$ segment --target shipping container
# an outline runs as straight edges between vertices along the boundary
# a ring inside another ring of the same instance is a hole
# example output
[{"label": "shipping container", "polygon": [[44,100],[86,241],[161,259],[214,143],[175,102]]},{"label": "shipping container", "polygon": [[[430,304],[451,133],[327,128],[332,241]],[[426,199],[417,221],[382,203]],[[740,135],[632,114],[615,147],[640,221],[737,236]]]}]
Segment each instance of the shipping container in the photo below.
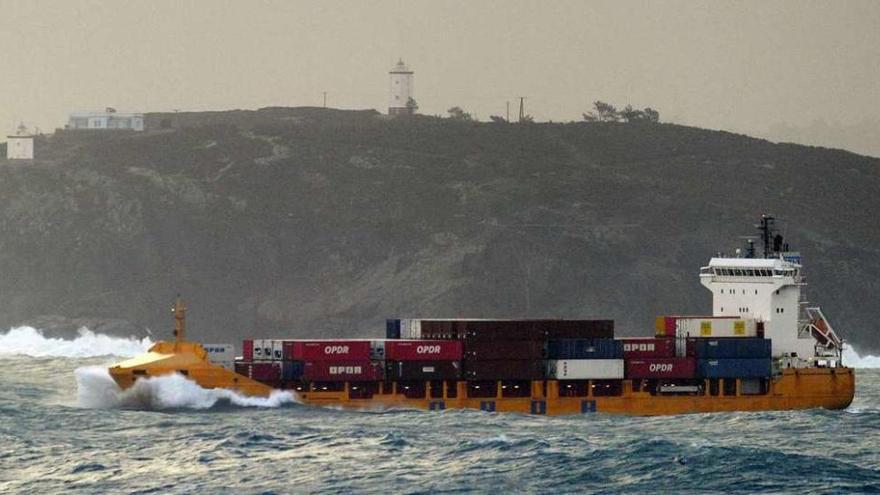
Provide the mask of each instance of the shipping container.
[{"label": "shipping container", "polygon": [[301,379],[303,375],[304,371],[304,361],[284,361],[282,364],[282,379],[285,381],[292,381]]},{"label": "shipping container", "polygon": [[658,337],[676,337],[680,338],[693,337],[757,337],[758,322],[753,319],[744,319],[736,317],[698,316],[666,316],[657,318],[655,331]]},{"label": "shipping container", "polygon": [[253,363],[250,376],[255,380],[264,381],[276,381],[280,379],[281,375],[281,362],[257,362]]},{"label": "shipping container", "polygon": [[235,373],[248,377],[252,377],[252,373],[253,363],[245,361],[236,361],[234,364],[234,369]]},{"label": "shipping container", "polygon": [[465,340],[464,347],[464,356],[466,360],[538,360],[544,358],[545,348],[544,341],[515,340],[481,341]]},{"label": "shipping container", "polygon": [[261,341],[263,346],[262,355],[264,361],[270,361],[274,359],[273,346],[274,348],[274,341],[271,339],[262,339]]},{"label": "shipping container", "polygon": [[371,352],[371,341],[367,340],[301,340],[299,341],[293,341],[292,354],[292,358],[296,360],[314,361],[317,360],[362,360],[366,361],[370,360]]},{"label": "shipping container", "polygon": [[771,358],[771,340],[760,338],[723,338],[721,339],[696,339],[696,356],[701,359],[724,359],[747,358]]},{"label": "shipping container", "polygon": [[675,339],[667,338],[627,338],[622,340],[623,344],[623,357],[627,359],[676,357],[676,344]]},{"label": "shipping container", "polygon": [[284,340],[282,343],[282,355],[284,360],[295,360],[294,353],[294,342],[296,341],[290,340]]},{"label": "shipping container", "polygon": [[262,339],[252,339],[253,345],[253,361],[259,361],[263,360],[263,352]]},{"label": "shipping container", "polygon": [[381,361],[385,360],[386,348],[386,340],[371,340],[370,343],[370,360],[377,360]]},{"label": "shipping container", "polygon": [[547,358],[556,360],[563,359],[621,359],[624,357],[623,346],[624,342],[620,340],[604,339],[577,339],[555,340],[548,341],[547,348]]},{"label": "shipping container", "polygon": [[468,380],[538,380],[543,379],[544,373],[544,368],[543,361],[539,360],[467,360],[463,362],[463,376]]},{"label": "shipping container", "polygon": [[461,363],[458,361],[388,361],[386,365],[386,380],[399,381],[418,381],[441,380],[458,380],[461,376]]},{"label": "shipping container", "polygon": [[772,360],[768,358],[762,358],[760,359],[700,359],[697,363],[698,372],[699,376],[707,378],[761,378],[770,376],[772,369]]},{"label": "shipping container", "polygon": [[581,339],[604,338],[614,338],[614,320],[542,320],[540,324],[546,338],[551,339]]},{"label": "shipping container", "polygon": [[457,361],[462,359],[462,342],[453,340],[390,340],[385,342],[385,359],[393,361],[421,361],[438,360]]},{"label": "shipping container", "polygon": [[381,362],[366,360],[343,360],[335,361],[320,359],[322,360],[304,361],[303,379],[309,381],[371,381],[384,379],[384,370]]},{"label": "shipping container", "polygon": [[692,357],[696,356],[696,338],[670,338],[669,340],[675,341],[675,357]]},{"label": "shipping container", "polygon": [[[612,338],[614,333],[613,320],[516,320],[494,319],[400,319],[400,337],[406,339],[436,339],[445,340],[463,339],[489,341],[510,340],[540,340],[548,338],[558,339],[575,338]],[[387,323],[386,332],[397,333],[394,329],[395,323]],[[399,320],[388,320],[394,322]]]},{"label": "shipping container", "polygon": [[283,358],[283,341],[276,339],[272,341],[273,349],[272,359],[280,362]]},{"label": "shipping container", "polygon": [[386,319],[386,339],[401,339],[401,319]]},{"label": "shipping container", "polygon": [[625,369],[625,377],[631,379],[660,379],[664,378],[677,379],[687,379],[694,378],[696,371],[696,360],[693,358],[673,358],[636,358],[626,360]]},{"label": "shipping container", "polygon": [[624,379],[624,359],[575,359],[573,360],[549,360],[547,363],[547,377],[554,379]]},{"label": "shipping container", "polygon": [[243,340],[242,352],[243,360],[249,362],[253,361],[254,347],[254,343],[252,339]]},{"label": "shipping container", "polygon": [[227,369],[233,370],[233,363],[235,358],[234,347],[232,344],[203,344],[202,346],[207,353],[210,361],[211,362]]}]

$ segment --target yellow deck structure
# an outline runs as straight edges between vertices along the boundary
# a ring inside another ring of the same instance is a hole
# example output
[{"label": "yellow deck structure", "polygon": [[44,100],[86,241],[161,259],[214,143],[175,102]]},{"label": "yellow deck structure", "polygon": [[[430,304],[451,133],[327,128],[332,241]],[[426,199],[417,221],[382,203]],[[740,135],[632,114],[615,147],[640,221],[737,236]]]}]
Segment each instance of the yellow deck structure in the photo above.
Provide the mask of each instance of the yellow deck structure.
[{"label": "yellow deck structure", "polygon": [[272,391],[271,387],[211,363],[206,350],[198,343],[185,341],[185,309],[179,297],[173,309],[175,316],[175,342],[160,341],[153,345],[146,354],[112,365],[108,371],[115,382],[123,389],[132,387],[137,379],[179,373],[194,381],[204,388],[226,388],[236,390],[245,395],[254,396],[268,396]]}]

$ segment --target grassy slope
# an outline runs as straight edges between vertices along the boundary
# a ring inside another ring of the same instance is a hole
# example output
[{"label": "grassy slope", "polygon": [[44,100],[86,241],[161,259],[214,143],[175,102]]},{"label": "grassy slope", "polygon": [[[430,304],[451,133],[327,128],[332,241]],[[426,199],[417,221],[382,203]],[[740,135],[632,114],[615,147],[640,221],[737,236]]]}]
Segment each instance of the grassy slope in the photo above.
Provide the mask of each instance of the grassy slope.
[{"label": "grassy slope", "polygon": [[737,135],[671,125],[575,124],[506,125],[457,123],[430,118],[391,121],[371,112],[347,112],[306,108],[148,116],[153,129],[167,118],[176,129],[138,134],[59,134],[38,143],[39,161],[31,166],[0,166],[0,189],[7,204],[0,219],[0,319],[8,325],[43,313],[75,317],[119,317],[163,331],[171,325],[165,308],[178,290],[190,301],[192,331],[209,339],[237,340],[241,335],[380,335],[385,316],[602,316],[616,318],[621,334],[649,334],[655,314],[707,312],[711,301],[697,279],[697,269],[719,250],[731,251],[762,211],[782,217],[788,238],[806,256],[810,301],[821,302],[837,326],[861,347],[880,347],[873,325],[880,273],[876,214],[880,205],[880,161],[840,151],[772,143]]}]

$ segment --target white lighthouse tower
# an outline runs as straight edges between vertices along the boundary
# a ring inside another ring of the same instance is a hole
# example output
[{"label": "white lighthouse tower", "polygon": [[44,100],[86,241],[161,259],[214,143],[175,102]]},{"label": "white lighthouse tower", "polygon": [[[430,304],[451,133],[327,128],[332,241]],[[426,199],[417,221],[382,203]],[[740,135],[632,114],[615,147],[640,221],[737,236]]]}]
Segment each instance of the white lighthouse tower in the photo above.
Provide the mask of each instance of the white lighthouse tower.
[{"label": "white lighthouse tower", "polygon": [[413,71],[400,59],[389,73],[390,77],[390,90],[388,114],[393,116],[400,115],[410,115],[414,114],[418,107],[413,97]]},{"label": "white lighthouse tower", "polygon": [[7,159],[12,160],[32,160],[34,157],[34,136],[28,133],[23,123],[18,127],[16,135],[7,136]]}]

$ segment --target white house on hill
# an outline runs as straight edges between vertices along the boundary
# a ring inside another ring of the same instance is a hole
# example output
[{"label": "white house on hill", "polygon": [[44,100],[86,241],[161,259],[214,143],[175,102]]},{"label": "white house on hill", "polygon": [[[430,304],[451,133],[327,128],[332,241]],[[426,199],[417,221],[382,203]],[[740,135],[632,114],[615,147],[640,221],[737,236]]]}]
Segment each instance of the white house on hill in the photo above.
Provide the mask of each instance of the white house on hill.
[{"label": "white house on hill", "polygon": [[119,113],[113,108],[107,107],[104,112],[75,112],[70,114],[67,128],[77,130],[81,129],[96,130],[123,130],[144,131],[144,118],[142,113]]}]

